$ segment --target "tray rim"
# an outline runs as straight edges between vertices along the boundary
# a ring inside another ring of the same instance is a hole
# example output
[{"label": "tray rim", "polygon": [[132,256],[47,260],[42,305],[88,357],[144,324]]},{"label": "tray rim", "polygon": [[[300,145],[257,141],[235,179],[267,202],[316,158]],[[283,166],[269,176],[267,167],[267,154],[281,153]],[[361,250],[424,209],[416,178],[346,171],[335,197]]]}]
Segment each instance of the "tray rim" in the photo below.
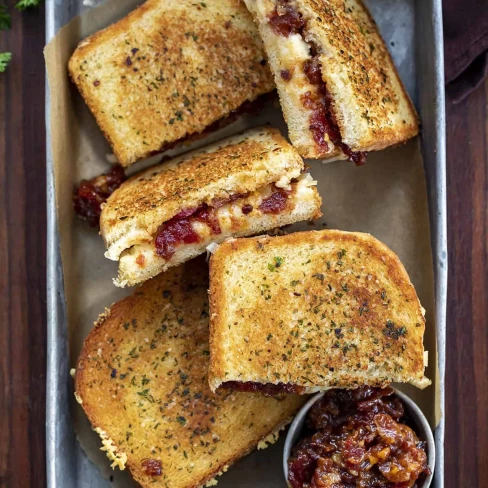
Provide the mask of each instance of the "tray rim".
[{"label": "tray rim", "polygon": [[[441,413],[441,418],[434,432],[436,448],[436,467],[434,475],[434,485],[438,488],[444,488],[445,374],[446,314],[448,261],[447,254],[446,156],[444,66],[443,43],[442,0],[412,0],[416,5],[416,12],[422,7],[429,15],[423,22],[431,32],[434,43],[432,55],[434,60],[433,73],[436,89],[434,97],[435,133],[433,148],[424,148],[422,139],[422,149],[432,150],[434,162],[430,169],[435,179],[435,196],[431,195],[433,191],[428,185],[429,212],[431,223],[431,240],[435,277],[434,286],[437,350],[437,359],[439,375],[439,398]],[[61,408],[69,393],[65,375],[69,367],[69,360],[67,356],[67,332],[64,299],[64,288],[59,247],[51,144],[50,117],[50,98],[49,87],[46,80],[45,98],[46,152],[47,257],[46,277],[47,287],[47,354],[46,377],[46,464],[47,484],[48,488],[60,488],[67,485],[68,478],[59,479],[56,462],[60,448],[73,453],[76,441],[74,433],[70,442],[60,438],[58,430],[59,426],[71,422],[66,401],[64,413]],[[56,15],[57,2],[62,4],[62,0],[46,0],[46,45],[62,26],[57,24]],[[65,374],[60,374],[64,368]]]}]

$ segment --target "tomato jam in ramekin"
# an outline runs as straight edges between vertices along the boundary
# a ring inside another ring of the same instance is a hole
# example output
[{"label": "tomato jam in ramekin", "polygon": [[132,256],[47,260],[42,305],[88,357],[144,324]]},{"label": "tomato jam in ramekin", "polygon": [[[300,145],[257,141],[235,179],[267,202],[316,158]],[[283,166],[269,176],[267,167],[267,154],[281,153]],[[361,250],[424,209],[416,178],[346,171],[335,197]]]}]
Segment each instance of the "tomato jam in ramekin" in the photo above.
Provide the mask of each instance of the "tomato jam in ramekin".
[{"label": "tomato jam in ramekin", "polygon": [[363,387],[355,390],[332,389],[313,405],[308,413],[303,437],[294,448],[288,462],[288,482],[292,488],[405,488],[421,486],[419,482],[429,473],[427,466],[427,456],[424,441],[420,441],[408,423],[403,404],[391,388],[377,388]]}]

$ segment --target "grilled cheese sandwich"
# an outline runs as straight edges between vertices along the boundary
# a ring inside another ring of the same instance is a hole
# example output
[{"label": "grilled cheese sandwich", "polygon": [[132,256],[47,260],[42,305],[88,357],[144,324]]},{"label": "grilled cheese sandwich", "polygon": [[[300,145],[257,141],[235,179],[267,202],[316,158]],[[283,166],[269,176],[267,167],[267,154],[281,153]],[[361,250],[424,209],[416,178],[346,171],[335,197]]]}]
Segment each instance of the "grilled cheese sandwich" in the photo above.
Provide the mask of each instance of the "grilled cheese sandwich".
[{"label": "grilled cheese sandwich", "polygon": [[125,18],[82,41],[73,54],[68,65],[70,75],[112,147],[118,161],[124,166],[170,148],[211,128],[217,128],[222,120],[235,117],[235,112],[245,108],[260,96],[274,90],[274,85],[259,35],[250,14],[240,0],[209,0],[205,2],[182,2],[178,0],[148,0]]},{"label": "grilled cheese sandwich", "polygon": [[244,0],[259,28],[278,90],[291,141],[303,157],[330,160],[347,158],[359,165],[364,163],[366,152],[380,149],[404,142],[418,133],[418,120],[415,110],[399,78],[392,60],[372,18],[361,0]]},{"label": "grilled cheese sandwich", "polygon": [[275,129],[258,128],[172,160],[135,176],[122,184],[112,195],[103,207],[100,222],[101,233],[107,246],[106,258],[119,261],[119,274],[115,283],[120,286],[134,285],[204,252],[211,242],[223,242],[226,238],[254,234],[299,221],[320,217],[321,200],[315,187],[316,183],[308,173],[304,173],[304,163],[298,154]]},{"label": "grilled cheese sandwich", "polygon": [[209,379],[213,392],[220,386],[242,391],[260,391],[272,395],[283,393],[310,393],[330,388],[356,388],[362,385],[384,386],[392,382],[408,382],[423,389],[431,382],[425,377],[423,338],[425,326],[424,311],[406,272],[396,255],[383,244],[368,234],[326,230],[295,233],[277,237],[259,237],[229,240],[215,250],[210,261],[211,361]]}]

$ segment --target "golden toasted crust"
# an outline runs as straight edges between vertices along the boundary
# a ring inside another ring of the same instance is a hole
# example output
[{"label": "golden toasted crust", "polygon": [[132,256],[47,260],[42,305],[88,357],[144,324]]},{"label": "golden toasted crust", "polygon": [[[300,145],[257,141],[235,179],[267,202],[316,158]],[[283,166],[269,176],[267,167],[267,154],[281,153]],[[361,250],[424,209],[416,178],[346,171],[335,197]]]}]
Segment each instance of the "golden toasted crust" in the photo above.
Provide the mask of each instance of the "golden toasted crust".
[{"label": "golden toasted crust", "polygon": [[298,177],[304,166],[303,161],[294,148],[281,136],[278,130],[269,128],[258,128],[224,140],[147,170],[129,179],[118,189],[114,192],[103,207],[100,222],[100,230],[108,249],[107,257],[117,260],[121,252],[132,245],[152,239],[159,226],[182,210],[198,206],[204,203],[210,204],[214,198],[225,198],[233,194],[250,192],[283,178],[290,180]]},{"label": "golden toasted crust", "polygon": [[210,261],[211,364],[209,374],[210,385],[213,390],[226,381],[254,381],[262,383],[290,383],[308,388],[346,387],[354,388],[364,384],[380,386],[392,382],[410,382],[422,387],[429,383],[424,376],[424,358],[423,337],[425,325],[423,310],[403,265],[392,251],[370,235],[327,230],[296,233],[279,237],[260,237],[227,241],[216,250]]},{"label": "golden toasted crust", "polygon": [[[321,150],[313,141],[308,122],[310,113],[301,102],[300,96],[307,91],[315,92],[315,87],[302,75],[303,62],[311,56],[303,41],[312,42],[318,47],[322,69],[322,76],[332,100],[330,108],[338,124],[343,141],[355,151],[369,151],[382,149],[388,146],[404,142],[418,133],[418,118],[412,103],[402,84],[389,53],[374,21],[361,0],[289,0],[289,4],[302,14],[306,22],[302,36],[292,35],[288,38],[275,34],[268,23],[268,19],[276,4],[276,0],[245,0],[259,26],[275,79],[290,133],[290,138],[302,156],[317,158],[336,158],[340,151],[330,142],[328,151]],[[285,69],[293,73],[291,82],[283,81],[280,72]]]},{"label": "golden toasted crust", "polygon": [[69,61],[69,72],[122,165],[127,166],[140,159],[160,151],[166,146],[191,134],[199,133],[212,123],[226,116],[244,103],[272,90],[274,86],[270,72],[264,60],[264,53],[259,35],[245,6],[238,0],[209,0],[205,2],[183,2],[179,0],[148,0],[125,18],[82,41]]},{"label": "golden toasted crust", "polygon": [[[127,465],[136,481],[145,487],[186,488],[202,486],[239,458],[255,448],[259,442],[288,422],[303,403],[302,397],[268,398],[253,393],[211,392],[208,385],[207,370],[209,362],[207,276],[204,260],[197,260],[170,271],[146,283],[133,295],[115,304],[99,320],[85,341],[76,369],[76,392],[91,423],[110,439],[119,457],[127,456]],[[161,476],[151,476],[147,474],[143,463],[149,460],[160,462]]]}]

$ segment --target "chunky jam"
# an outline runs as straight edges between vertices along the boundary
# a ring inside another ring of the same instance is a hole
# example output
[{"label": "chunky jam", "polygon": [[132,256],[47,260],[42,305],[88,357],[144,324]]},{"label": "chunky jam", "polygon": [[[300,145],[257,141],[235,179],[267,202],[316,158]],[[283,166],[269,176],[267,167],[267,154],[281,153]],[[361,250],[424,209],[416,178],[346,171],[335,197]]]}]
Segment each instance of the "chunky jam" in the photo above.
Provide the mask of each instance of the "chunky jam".
[{"label": "chunky jam", "polygon": [[212,234],[217,235],[222,233],[218,218],[216,214],[216,210],[226,204],[231,203],[239,199],[247,197],[249,193],[238,193],[225,198],[217,198],[213,200],[211,206],[204,204],[198,207],[186,209],[180,212],[171,219],[160,226],[155,240],[156,252],[158,255],[168,260],[173,256],[176,251],[177,246],[184,244],[201,243],[201,236],[194,229],[192,223],[196,221],[204,223],[210,228]]},{"label": "chunky jam", "polygon": [[252,212],[253,210],[253,206],[249,204],[246,204],[241,207],[242,214],[246,215]]},{"label": "chunky jam", "polygon": [[328,95],[325,89],[325,85],[322,84],[319,92],[314,92],[308,91],[302,95],[301,100],[304,107],[312,111],[309,128],[317,145],[324,151],[329,150],[329,145],[325,137],[326,133],[332,143],[341,142],[340,130],[334,122],[332,114],[327,108],[326,102]]},{"label": "chunky jam", "polygon": [[206,223],[211,229],[213,234],[221,234],[221,229],[213,208],[203,205],[200,207],[184,210],[160,226],[155,241],[156,253],[168,261],[174,254],[178,245],[185,244],[199,243],[201,239],[200,235],[193,228],[192,222],[197,221]]},{"label": "chunky jam", "polygon": [[269,24],[275,33],[284,37],[287,37],[292,34],[300,33],[305,25],[305,22],[300,13],[285,0],[279,0],[277,5],[269,18]]},{"label": "chunky jam", "polygon": [[321,65],[317,56],[315,55],[314,57],[305,61],[303,67],[304,72],[311,84],[316,85],[322,84],[322,80]]},{"label": "chunky jam", "polygon": [[287,383],[280,383],[276,384],[266,383],[248,382],[228,381],[221,384],[222,388],[230,389],[243,392],[259,392],[266,396],[275,396],[283,394],[300,394],[304,393],[304,388],[299,386]]},{"label": "chunky jam", "polygon": [[162,474],[162,462],[159,460],[150,459],[146,459],[142,461],[142,466],[147,475],[152,476],[161,476]]},{"label": "chunky jam", "polygon": [[73,203],[75,212],[81,219],[86,220],[92,228],[98,225],[101,212],[101,204],[106,202],[110,195],[124,182],[126,178],[123,167],[117,164],[108,172],[90,180],[83,180],[75,191],[73,197]]},{"label": "chunky jam", "polygon": [[282,212],[286,207],[288,198],[291,192],[290,190],[287,190],[273,186],[273,190],[270,196],[262,200],[261,204],[259,205],[259,209],[262,213],[267,214],[278,214]]},{"label": "chunky jam", "polygon": [[206,206],[195,214],[194,218],[198,221],[207,224],[210,229],[215,236],[222,233],[218,218],[215,213],[215,209],[211,207]]},{"label": "chunky jam", "polygon": [[[350,147],[344,143],[337,123],[330,109],[331,99],[325,84],[322,79],[321,68],[317,48],[312,42],[308,42],[312,58],[304,63],[303,70],[311,84],[317,86],[317,92],[306,92],[302,97],[302,104],[312,112],[309,129],[312,133],[315,142],[322,151],[329,151],[329,145],[325,138],[326,133],[330,141],[336,146],[340,147],[349,160],[359,166],[365,163],[365,153],[352,151]],[[292,34],[299,34],[305,39],[306,22],[300,13],[286,0],[278,0],[278,4],[267,20],[275,33],[284,37],[288,37]],[[289,81],[291,77],[288,70],[282,70],[280,74],[285,81]]]},{"label": "chunky jam", "polygon": [[364,164],[366,156],[364,152],[358,152],[352,151],[350,147],[344,143],[337,123],[333,114],[330,109],[331,102],[331,98],[325,84],[322,80],[321,69],[318,53],[312,59],[305,61],[303,69],[310,83],[318,87],[318,92],[314,93],[310,92],[306,92],[302,97],[302,102],[304,106],[312,111],[309,128],[317,145],[324,150],[328,150],[328,144],[324,137],[327,134],[331,142],[342,150],[349,160],[359,166]]},{"label": "chunky jam", "polygon": [[403,405],[390,388],[383,389],[363,387],[356,390],[330,390],[310,409],[306,422],[307,436],[298,443],[288,461],[289,474],[288,479],[291,488],[407,488],[421,486],[421,478],[429,473],[425,448],[425,442],[419,440],[413,430],[404,423],[406,419]]},{"label": "chunky jam", "polygon": [[290,70],[286,69],[282,70],[281,69],[280,74],[281,78],[285,81],[290,81],[292,77],[292,73]]},{"label": "chunky jam", "polygon": [[[238,193],[225,198],[215,198],[210,205],[204,204],[197,207],[186,209],[182,211],[166,222],[159,227],[155,240],[156,253],[167,261],[174,255],[178,246],[182,244],[192,244],[201,242],[202,238],[194,229],[193,222],[201,222],[207,225],[210,229],[213,235],[220,235],[222,232],[216,212],[222,206],[247,197],[250,193]],[[286,207],[288,198],[292,191],[279,188],[273,185],[271,195],[264,199],[259,206],[259,210],[265,214],[277,214],[283,211]],[[240,209],[245,216],[254,210],[253,206],[249,204],[244,204]]]}]

